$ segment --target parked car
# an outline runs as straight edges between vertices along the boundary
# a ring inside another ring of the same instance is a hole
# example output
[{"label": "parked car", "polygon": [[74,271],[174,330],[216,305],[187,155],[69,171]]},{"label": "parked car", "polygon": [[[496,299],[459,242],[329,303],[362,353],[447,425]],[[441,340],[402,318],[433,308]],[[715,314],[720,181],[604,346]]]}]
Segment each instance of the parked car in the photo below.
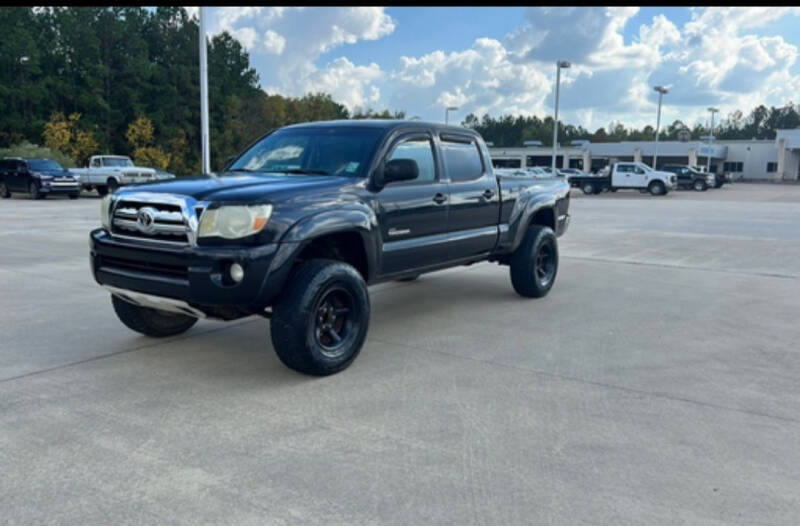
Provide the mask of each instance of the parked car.
[{"label": "parked car", "polygon": [[700,172],[687,165],[665,165],[660,168],[664,171],[674,173],[677,177],[677,182],[678,188],[685,189],[693,189],[697,191],[705,191],[710,187],[715,187],[715,178],[714,174]]},{"label": "parked car", "polygon": [[488,150],[481,136],[471,129],[414,121],[351,120],[299,124],[278,129],[255,141],[219,178],[190,178],[126,188],[106,196],[101,205],[101,227],[90,233],[91,266],[95,280],[110,291],[116,316],[130,329],[152,337],[172,336],[190,329],[200,317],[230,320],[251,315],[269,316],[272,344],[284,365],[307,374],[328,375],[345,369],[357,357],[366,336],[370,315],[368,284],[391,280],[411,280],[424,273],[487,260],[509,266],[512,288],[523,297],[544,297],[554,284],[559,262],[557,238],[569,228],[569,187],[563,179],[495,176]]},{"label": "parked car", "polygon": [[527,168],[495,168],[494,172],[499,175],[527,177],[550,177],[550,174],[538,167],[531,167]]},{"label": "parked car", "polygon": [[[730,174],[723,172],[721,173],[712,173],[715,179],[714,188],[721,188],[724,184],[732,182],[732,178]],[[708,172],[705,166],[690,166],[689,167],[696,171],[703,173],[708,173]]]},{"label": "parked car", "polygon": [[0,196],[7,199],[13,192],[28,193],[33,199],[41,199],[48,195],[65,194],[71,199],[77,199],[80,195],[80,184],[71,174],[56,161],[42,158],[5,158],[0,161]]},{"label": "parked car", "polygon": [[632,189],[649,192],[653,195],[665,195],[677,186],[677,175],[667,172],[654,170],[644,163],[638,162],[618,162],[601,171],[599,176],[584,176],[572,177],[569,182],[571,186],[581,188],[585,194],[596,194],[606,190],[615,191],[622,189]]},{"label": "parked car", "polygon": [[88,167],[81,169],[71,169],[72,173],[78,176],[83,188],[88,190],[95,189],[102,196],[114,191],[121,186],[134,183],[154,182],[158,180],[156,176],[156,169],[135,166],[130,157],[114,155],[95,155],[90,158]]},{"label": "parked car", "polygon": [[574,177],[585,177],[589,175],[581,170],[573,168],[563,168],[558,170],[560,175],[562,175],[568,180]]}]

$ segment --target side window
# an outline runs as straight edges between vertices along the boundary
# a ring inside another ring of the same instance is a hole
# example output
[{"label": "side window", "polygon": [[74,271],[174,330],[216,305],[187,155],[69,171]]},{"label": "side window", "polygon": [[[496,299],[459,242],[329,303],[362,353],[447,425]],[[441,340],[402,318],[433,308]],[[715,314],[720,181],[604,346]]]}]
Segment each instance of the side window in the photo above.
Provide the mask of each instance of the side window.
[{"label": "side window", "polygon": [[420,137],[405,141],[397,145],[392,153],[387,160],[402,159],[410,159],[416,161],[419,169],[419,175],[415,182],[432,182],[436,180],[436,175],[435,164],[431,142],[429,139]]},{"label": "side window", "polygon": [[640,167],[636,166],[635,168],[634,166],[634,170],[636,174],[643,174],[646,172]]},{"label": "side window", "polygon": [[451,181],[455,182],[475,180],[482,176],[484,171],[483,163],[476,143],[473,141],[466,143],[443,140],[441,143],[445,164]]},{"label": "side window", "polygon": [[4,171],[8,170],[10,166],[10,161],[0,160],[0,171]]},{"label": "side window", "polygon": [[629,173],[631,168],[627,165],[621,164],[616,166],[616,171],[619,173]]},{"label": "side window", "polygon": [[17,161],[17,166],[16,168],[18,172],[25,172],[27,169],[27,165],[25,161]]},{"label": "side window", "polygon": [[100,158],[96,158],[91,160],[91,167],[96,168],[100,168],[101,166],[101,162]]}]

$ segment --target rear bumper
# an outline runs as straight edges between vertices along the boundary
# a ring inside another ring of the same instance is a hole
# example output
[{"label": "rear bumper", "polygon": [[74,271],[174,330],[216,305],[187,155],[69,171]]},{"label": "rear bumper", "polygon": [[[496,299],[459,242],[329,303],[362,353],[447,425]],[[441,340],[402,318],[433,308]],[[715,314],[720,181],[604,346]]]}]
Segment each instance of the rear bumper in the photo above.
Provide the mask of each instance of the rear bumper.
[{"label": "rear bumper", "polygon": [[[158,246],[154,243],[113,237],[105,229],[96,229],[90,235],[90,252],[92,273],[98,283],[105,286],[181,301],[211,317],[230,319],[262,311],[281,289],[286,278],[297,247],[296,243],[271,244],[253,247],[218,247]],[[237,263],[244,268],[244,277],[240,283],[232,282],[228,273],[231,263]]]}]

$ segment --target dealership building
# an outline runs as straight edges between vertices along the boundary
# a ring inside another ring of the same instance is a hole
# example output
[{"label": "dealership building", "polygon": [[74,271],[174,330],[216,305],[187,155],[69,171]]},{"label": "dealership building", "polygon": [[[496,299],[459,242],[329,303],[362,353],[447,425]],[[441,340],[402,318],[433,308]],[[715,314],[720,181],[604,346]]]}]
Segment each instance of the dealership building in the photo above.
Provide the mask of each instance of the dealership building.
[{"label": "dealership building", "polygon": [[[668,164],[679,164],[705,167],[708,163],[712,172],[730,174],[734,180],[800,181],[800,129],[788,130],[777,130],[776,140],[719,140],[710,145],[702,141],[659,141],[657,163],[659,167]],[[611,163],[619,161],[640,161],[652,166],[655,144],[651,141],[626,141],[614,143],[593,143],[589,141],[573,141],[570,146],[559,146],[556,162],[559,167],[581,169],[585,171],[595,171]],[[531,140],[521,147],[489,147],[495,167],[522,168],[537,166],[551,166],[553,149]]]}]

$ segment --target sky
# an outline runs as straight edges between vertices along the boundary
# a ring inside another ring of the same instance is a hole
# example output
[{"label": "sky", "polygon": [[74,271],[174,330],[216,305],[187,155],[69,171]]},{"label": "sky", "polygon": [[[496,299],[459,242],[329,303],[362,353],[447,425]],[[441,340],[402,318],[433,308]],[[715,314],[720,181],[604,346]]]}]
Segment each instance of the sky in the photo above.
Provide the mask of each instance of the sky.
[{"label": "sky", "polygon": [[547,116],[553,113],[557,59],[570,61],[572,66],[561,71],[559,120],[594,130],[615,121],[637,127],[655,124],[659,96],[652,88],[658,84],[670,89],[663,99],[662,122],[683,121],[690,125],[707,122],[709,105],[720,109],[722,118],[737,109],[747,114],[758,104],[781,106],[788,102],[800,103],[800,67],[797,62],[800,45],[800,8],[796,7],[430,7],[207,7],[207,29],[211,35],[227,30],[246,47],[265,91],[298,97],[308,92],[327,92],[350,109],[404,110],[408,117],[444,121],[444,107],[456,106],[460,109],[450,113],[451,122],[460,122],[468,114],[499,116],[506,114]]}]

